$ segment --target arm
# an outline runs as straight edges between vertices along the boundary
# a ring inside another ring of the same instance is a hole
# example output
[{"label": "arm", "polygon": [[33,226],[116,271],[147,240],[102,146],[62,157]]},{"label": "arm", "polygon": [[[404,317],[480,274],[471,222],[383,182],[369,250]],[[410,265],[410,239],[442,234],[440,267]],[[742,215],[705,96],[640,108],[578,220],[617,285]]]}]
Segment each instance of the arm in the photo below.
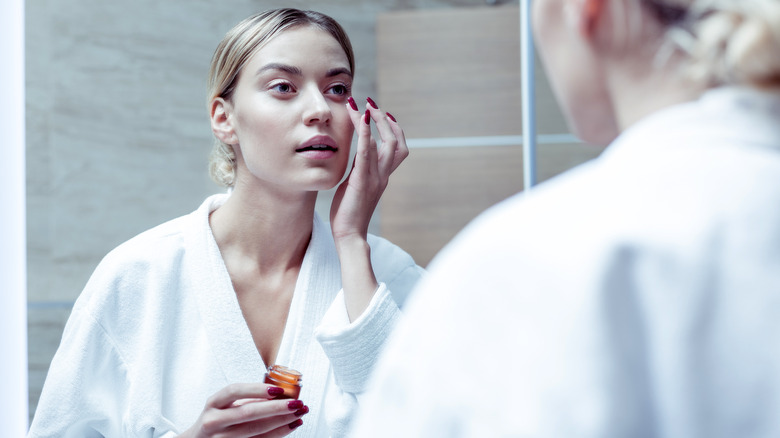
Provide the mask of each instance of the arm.
[{"label": "arm", "polygon": [[[379,285],[371,264],[370,249],[367,240],[369,222],[388,183],[390,175],[409,154],[401,127],[392,118],[381,111],[371,100],[364,115],[358,109],[351,97],[347,108],[358,136],[357,151],[351,172],[347,178],[336,191],[331,209],[331,226],[340,262],[345,302],[350,321],[356,320],[367,307]],[[371,136],[370,120],[375,122],[382,144],[378,148],[376,140]]]}]

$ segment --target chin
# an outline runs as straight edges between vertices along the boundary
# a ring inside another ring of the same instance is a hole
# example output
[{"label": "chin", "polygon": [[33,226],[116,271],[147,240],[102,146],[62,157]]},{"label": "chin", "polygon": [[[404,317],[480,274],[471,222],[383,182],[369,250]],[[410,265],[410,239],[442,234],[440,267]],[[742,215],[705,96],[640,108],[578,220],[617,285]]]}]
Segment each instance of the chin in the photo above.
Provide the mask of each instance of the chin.
[{"label": "chin", "polygon": [[341,182],[341,178],[337,179],[330,178],[328,179],[324,179],[319,181],[315,181],[310,184],[311,190],[318,191],[325,191],[330,190],[334,188]]}]

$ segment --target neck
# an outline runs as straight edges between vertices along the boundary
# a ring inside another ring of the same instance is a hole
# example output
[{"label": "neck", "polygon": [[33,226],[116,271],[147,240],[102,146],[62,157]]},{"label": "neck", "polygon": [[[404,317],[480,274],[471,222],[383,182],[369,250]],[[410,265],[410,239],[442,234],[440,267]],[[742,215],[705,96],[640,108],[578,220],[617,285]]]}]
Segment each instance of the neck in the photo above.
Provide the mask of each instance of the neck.
[{"label": "neck", "polygon": [[249,190],[245,185],[237,184],[228,200],[219,208],[211,214],[210,223],[214,237],[225,260],[236,259],[251,263],[261,272],[282,272],[300,267],[311,237],[317,192],[304,192],[292,193],[279,190]]},{"label": "neck", "polygon": [[669,62],[663,67],[659,67],[652,64],[652,57],[648,57],[639,65],[625,65],[610,70],[614,73],[609,78],[613,106],[620,131],[623,131],[640,120],[651,114],[670,106],[697,99],[704,91],[703,87],[684,77],[676,66],[677,62]]}]

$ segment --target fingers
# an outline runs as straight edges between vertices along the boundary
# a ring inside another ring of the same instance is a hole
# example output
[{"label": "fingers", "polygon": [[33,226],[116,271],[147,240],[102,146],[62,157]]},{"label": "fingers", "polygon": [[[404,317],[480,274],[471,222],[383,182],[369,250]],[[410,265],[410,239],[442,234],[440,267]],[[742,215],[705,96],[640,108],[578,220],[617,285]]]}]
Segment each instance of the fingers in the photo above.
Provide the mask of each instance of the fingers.
[{"label": "fingers", "polygon": [[[374,100],[367,97],[366,114],[370,114],[371,118],[375,122],[382,144],[377,153],[378,165],[377,167],[383,177],[388,177],[401,163],[409,154],[404,132],[393,115],[387,113],[383,113]],[[361,145],[376,149],[376,142],[371,136],[370,126],[364,126],[368,120],[360,111],[354,99],[350,97],[347,105],[351,119],[358,135],[358,154],[361,150]],[[370,149],[365,150],[366,158],[374,151]],[[360,141],[363,134],[363,142]]]},{"label": "fingers", "polygon": [[394,171],[409,155],[409,150],[406,142],[405,135],[403,130],[395,119],[390,113],[386,113],[390,121],[388,124],[398,140],[398,144],[393,159],[391,171]]},{"label": "fingers", "polygon": [[[226,434],[239,437],[268,436],[263,434],[274,432],[271,436],[283,436],[302,424],[301,417],[309,412],[309,408],[299,400],[284,399],[278,400],[256,399],[249,401],[244,400],[243,404],[235,404],[228,408],[222,409],[207,407],[202,414],[199,420],[203,433],[207,436]],[[279,433],[285,431],[284,426],[288,426],[284,435]]]},{"label": "fingers", "polygon": [[376,175],[378,170],[377,157],[377,144],[371,134],[370,124],[371,118],[369,108],[363,113],[358,110],[354,101],[350,96],[347,106],[358,138],[356,154],[353,164],[353,170],[363,175]]},{"label": "fingers", "polygon": [[[303,424],[302,416],[306,415],[309,411],[308,407],[300,403],[301,408],[288,408],[278,415],[267,417],[263,417],[256,420],[244,421],[236,424],[226,429],[226,432],[236,436],[261,436],[265,437],[272,436],[284,436],[290,433],[296,428]],[[252,407],[246,404],[246,410],[245,414],[250,418],[258,413],[252,411]],[[261,402],[255,404],[260,405],[268,404],[272,402]],[[287,400],[288,404],[293,401]]]},{"label": "fingers", "polygon": [[207,406],[213,407],[219,409],[227,408],[233,405],[234,403],[243,399],[271,399],[279,395],[279,388],[275,386],[262,383],[240,383],[238,384],[232,384],[227,386],[213,395],[207,403]]},{"label": "fingers", "polygon": [[403,131],[393,116],[388,113],[383,113],[378,106],[372,99],[368,98],[368,109],[376,125],[382,145],[378,153],[379,164],[379,168],[383,176],[389,176],[409,154],[408,149]]},{"label": "fingers", "polygon": [[288,435],[303,424],[302,420],[298,419],[288,424],[286,424],[268,432],[261,435],[257,435],[252,438],[278,438],[283,437]]},{"label": "fingers", "polygon": [[348,98],[347,108],[354,127],[357,133],[359,127],[359,123],[362,121],[360,117],[364,114],[359,110],[357,105],[352,96]]}]

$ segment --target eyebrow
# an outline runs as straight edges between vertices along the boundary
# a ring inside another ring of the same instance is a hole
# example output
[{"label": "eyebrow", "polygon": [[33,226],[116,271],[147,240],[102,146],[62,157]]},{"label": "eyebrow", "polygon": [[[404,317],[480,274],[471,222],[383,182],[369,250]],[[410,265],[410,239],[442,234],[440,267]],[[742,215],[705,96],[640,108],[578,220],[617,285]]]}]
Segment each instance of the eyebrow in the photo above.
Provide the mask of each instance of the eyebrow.
[{"label": "eyebrow", "polygon": [[[269,63],[259,69],[256,74],[259,75],[264,72],[270,70],[278,70],[292,75],[299,76],[303,75],[302,71],[297,67],[280,63]],[[352,79],[353,75],[347,68],[340,67],[331,69],[326,72],[326,77],[334,77],[343,74],[348,76]]]},{"label": "eyebrow", "polygon": [[335,68],[331,69],[326,73],[326,77],[332,77],[337,76],[343,74],[348,76],[352,79],[353,75],[347,68],[340,67],[342,68]]}]

